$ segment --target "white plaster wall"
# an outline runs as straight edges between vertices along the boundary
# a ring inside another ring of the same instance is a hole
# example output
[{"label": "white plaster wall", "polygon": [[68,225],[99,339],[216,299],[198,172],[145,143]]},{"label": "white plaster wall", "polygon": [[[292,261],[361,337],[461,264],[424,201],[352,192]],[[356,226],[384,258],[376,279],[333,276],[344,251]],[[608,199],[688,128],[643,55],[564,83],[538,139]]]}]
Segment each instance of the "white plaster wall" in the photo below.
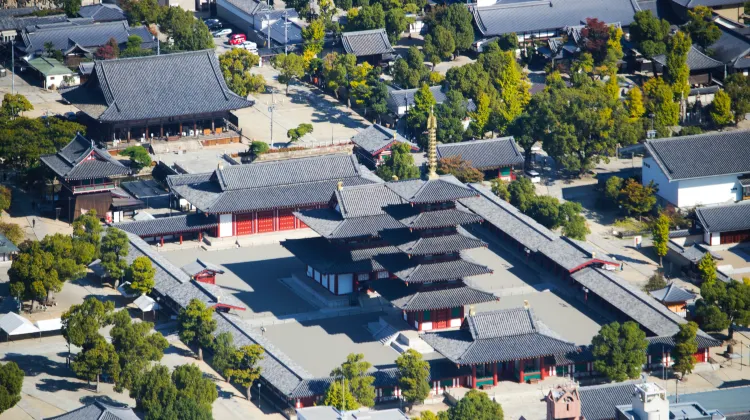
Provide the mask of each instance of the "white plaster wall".
[{"label": "white plaster wall", "polygon": [[710,233],[710,238],[708,238],[707,244],[712,246],[715,245],[720,245],[720,233],[718,232],[714,232]]},{"label": "white plaster wall", "polygon": [[218,237],[227,237],[232,236],[232,223],[233,219],[232,214],[219,214],[219,228]]},{"label": "white plaster wall", "polygon": [[427,321],[429,322],[423,322],[422,325],[422,330],[424,331],[428,331],[433,329],[433,326],[431,321]]},{"label": "white plaster wall", "polygon": [[460,327],[462,322],[462,319],[460,318],[456,318],[458,319],[451,319],[450,322],[450,327]]},{"label": "white plaster wall", "polygon": [[642,172],[642,181],[643,185],[648,185],[652,180],[659,188],[658,195],[669,202],[675,205],[678,205],[678,182],[670,182],[652,157],[646,157],[643,159]]},{"label": "white plaster wall", "polygon": [[[681,208],[724,203],[731,201],[737,201],[740,189],[737,185],[737,175],[730,175],[678,181],[679,187],[677,206]],[[731,190],[736,187],[735,191]]]}]

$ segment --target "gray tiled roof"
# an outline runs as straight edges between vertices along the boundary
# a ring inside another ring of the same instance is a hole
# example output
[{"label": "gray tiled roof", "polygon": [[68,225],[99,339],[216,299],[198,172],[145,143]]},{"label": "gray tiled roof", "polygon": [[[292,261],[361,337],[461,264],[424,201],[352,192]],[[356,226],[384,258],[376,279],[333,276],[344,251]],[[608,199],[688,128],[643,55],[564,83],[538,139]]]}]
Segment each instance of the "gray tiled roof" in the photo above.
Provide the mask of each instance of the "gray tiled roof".
[{"label": "gray tiled roof", "polygon": [[750,172],[750,160],[746,159],[750,154],[750,131],[740,130],[736,131],[726,131],[664,139],[647,140],[645,144],[647,150],[669,180],[679,180],[731,174],[740,174]]},{"label": "gray tiled roof", "polygon": [[750,66],[750,59],[747,58],[750,51],[750,39],[733,29],[726,28],[722,25],[719,25],[722,35],[716,42],[708,47],[712,52],[712,56],[716,59],[725,63],[736,69],[744,69]]},{"label": "gray tiled roof", "polygon": [[116,5],[112,4],[101,3],[99,4],[94,4],[86,6],[82,6],[78,12],[79,16],[86,18],[90,18],[97,22],[117,21],[126,20],[125,12]]},{"label": "gray tiled roof", "polygon": [[345,32],[341,34],[342,43],[346,53],[358,56],[365,56],[392,53],[394,50],[389,41],[385,28],[352,32]]},{"label": "gray tiled roof", "polygon": [[45,420],[139,420],[138,416],[136,416],[131,408],[125,407],[117,407],[97,401],[92,403],[58,416],[45,418]]},{"label": "gray tiled roof", "polygon": [[239,299],[219,286],[212,284],[204,283],[196,281],[192,281],[174,288],[169,291],[168,296],[179,305],[183,307],[187,306],[191,300],[196,299],[201,301],[210,307],[221,304],[229,306],[236,309],[246,310],[247,306]]},{"label": "gray tiled roof", "polygon": [[711,8],[715,7],[733,5],[738,5],[737,0],[671,0],[675,3],[681,6],[689,8],[694,8],[700,6],[705,6]]},{"label": "gray tiled roof", "polygon": [[436,179],[427,181],[418,179],[390,182],[386,184],[391,190],[410,203],[417,204],[423,204],[454,201],[459,199],[477,196],[477,193],[462,183],[452,175],[443,175]]},{"label": "gray tiled roof", "polygon": [[383,181],[374,178],[368,170],[360,166],[353,155],[327,155],[323,156],[233,166],[205,174],[183,175],[169,176],[167,180],[172,190],[202,211],[208,213],[220,213],[243,212],[284,207],[291,208],[313,205],[327,204],[336,190],[339,181],[343,182],[345,186],[370,184]]},{"label": "gray tiled roof", "polygon": [[499,35],[515,32],[519,34],[523,33],[559,29],[569,26],[576,26],[585,24],[585,18],[597,18],[601,21],[610,24],[618,23],[625,27],[634,21],[633,14],[640,10],[636,3],[629,0],[570,0],[536,1],[532,0],[523,2],[505,0],[501,0],[496,5],[484,7],[473,7],[474,18],[479,30],[484,36]]},{"label": "gray tiled roof", "polygon": [[229,111],[253,106],[253,102],[241,97],[230,91],[225,82],[214,50],[199,51],[110,60],[97,61],[92,75],[83,85],[63,92],[63,97],[92,118],[102,121],[125,121],[162,118]]},{"label": "gray tiled roof", "polygon": [[338,209],[344,218],[380,215],[385,214],[383,207],[405,203],[403,199],[395,193],[383,183],[348,187],[335,191],[336,200],[338,204]]},{"label": "gray tiled roof", "polygon": [[585,268],[571,275],[573,279],[596,295],[602,298],[639,324],[645,329],[657,335],[673,335],[679,331],[679,325],[688,322],[652,298],[626,281],[619,278],[613,274],[604,270],[596,268]]},{"label": "gray tiled roof", "polygon": [[[28,26],[32,26],[40,24],[46,24],[68,22],[68,17],[64,14],[45,16],[34,16],[18,17],[6,14],[7,15],[0,16],[0,30],[4,31],[9,30],[22,30]],[[20,9],[4,9],[4,12]],[[27,8],[23,8],[20,10],[29,9]]]},{"label": "gray tiled roof", "polygon": [[[672,351],[676,346],[676,342],[674,336],[659,336],[655,337],[647,337],[648,343],[648,347],[647,352],[650,354],[658,354],[664,351]],[[713,338],[704,332],[699,330],[699,331],[696,337],[696,341],[699,349],[705,349],[713,347],[717,347],[722,345],[722,341]]]},{"label": "gray tiled roof", "polygon": [[213,215],[191,213],[191,214],[157,218],[149,220],[126,222],[113,225],[120,229],[137,235],[143,237],[152,237],[187,232],[203,231],[217,226],[217,218]]},{"label": "gray tiled roof", "polygon": [[202,260],[199,258],[195,261],[190,263],[180,268],[185,272],[185,273],[192,277],[196,275],[205,271],[213,272],[219,274],[225,273],[222,267],[212,263]]},{"label": "gray tiled roof", "polygon": [[227,0],[228,3],[234,6],[243,12],[251,16],[255,15],[257,13],[272,13],[271,9],[266,2],[262,1],[254,0]]},{"label": "gray tiled roof", "polygon": [[578,388],[581,402],[581,414],[587,420],[608,420],[616,418],[615,410],[615,406],[622,405],[631,404],[636,382],[630,382],[626,383],[619,383],[582,387]]},{"label": "gray tiled roof", "polygon": [[0,234],[0,253],[7,254],[14,253],[19,251],[19,248],[8,239],[2,234]]},{"label": "gray tiled roof", "polygon": [[422,211],[410,205],[405,205],[401,206],[391,206],[385,209],[387,213],[400,222],[405,227],[412,229],[421,229],[447,227],[479,222],[483,220],[479,215],[457,208],[429,211]]},{"label": "gray tiled roof", "polygon": [[371,236],[378,236],[381,231],[402,228],[401,224],[388,215],[384,214],[369,216],[355,217],[346,219],[342,218],[338,212],[329,208],[298,211],[293,214],[317,233],[326,238],[335,239],[351,238]]},{"label": "gray tiled roof", "polygon": [[513,137],[500,138],[485,140],[477,140],[457,143],[441,144],[437,144],[437,153],[438,159],[450,157],[459,156],[464,160],[470,162],[473,167],[481,170],[512,166],[519,166],[524,164],[524,157],[516,145]]},{"label": "gray tiled roof", "polygon": [[572,343],[562,340],[545,325],[536,319],[530,310],[523,308],[513,308],[488,312],[466,317],[462,330],[438,333],[429,333],[422,336],[426,342],[447,358],[458,364],[473,364],[517,360],[528,358],[552,356],[576,351],[577,347]]},{"label": "gray tiled roof", "polygon": [[404,254],[400,253],[393,255],[379,255],[375,257],[375,260],[392,274],[407,283],[424,283],[457,280],[467,277],[491,273],[493,272],[487,267],[474,262],[464,255],[459,259],[434,262],[420,262],[409,258]]},{"label": "gray tiled roof", "polygon": [[[106,178],[112,176],[129,174],[129,169],[112,156],[105,150],[95,147],[92,142],[88,140],[80,134],[77,134],[72,141],[60,150],[57,154],[40,156],[40,159],[43,163],[60,177],[69,180],[79,180],[101,178]],[[85,160],[91,153],[95,154],[96,159],[90,160]]]},{"label": "gray tiled roof", "polygon": [[126,43],[129,36],[136,35],[142,38],[144,48],[149,48],[154,44],[153,37],[144,26],[129,27],[126,21],[117,21],[77,25],[69,25],[49,27],[41,27],[30,32],[25,31],[20,35],[23,45],[18,47],[28,54],[43,51],[45,43],[53,43],[55,50],[66,51],[76,45],[93,53],[99,47],[106,44],[112,37],[120,44]]},{"label": "gray tiled roof", "polygon": [[[389,89],[389,94],[386,100],[389,108],[395,113],[399,107],[405,106],[409,108],[413,107],[415,104],[415,95],[419,88],[414,88],[410,89]],[[429,88],[437,104],[443,103],[447,98],[442,86],[433,86]]]},{"label": "gray tiled roof", "polygon": [[320,237],[314,238],[292,239],[281,242],[284,247],[306,264],[323,273],[333,274],[342,273],[367,273],[379,271],[383,271],[384,267],[373,257],[377,256],[386,257],[391,257],[395,255],[402,255],[399,250],[391,246],[382,246],[370,248],[355,249],[334,246],[327,239]]},{"label": "gray tiled roof", "polygon": [[[712,69],[723,68],[724,63],[708,56],[702,52],[694,45],[692,45],[688,53],[687,64],[691,71],[710,70]],[[655,56],[651,59],[663,66],[666,66],[666,54]]]},{"label": "gray tiled roof", "polygon": [[377,124],[375,124],[359,132],[352,137],[352,142],[365,151],[372,155],[391,146],[395,142],[406,143],[411,145],[413,149],[418,149],[417,145],[409,141],[395,131]]},{"label": "gray tiled roof", "polygon": [[714,233],[736,231],[750,229],[750,202],[739,202],[731,204],[696,208],[696,215],[700,223],[705,231]]},{"label": "gray tiled roof", "polygon": [[673,283],[664,288],[648,292],[652,297],[657,300],[664,303],[675,303],[684,302],[695,299],[696,295],[684,289],[679,287]]},{"label": "gray tiled roof", "polygon": [[437,236],[424,236],[406,229],[402,229],[383,231],[381,235],[383,239],[403,252],[410,255],[417,255],[440,254],[455,252],[481,247],[485,247],[486,243],[478,239],[460,227],[457,233],[453,234]]},{"label": "gray tiled roof", "polygon": [[445,287],[421,289],[413,287],[392,279],[385,279],[372,282],[371,287],[398,309],[406,311],[417,311],[463,307],[462,306],[493,301],[499,299],[492,294],[481,291],[465,285],[461,282]]},{"label": "gray tiled roof", "polygon": [[128,264],[132,264],[133,260],[139,257],[144,256],[150,259],[155,270],[155,274],[154,278],[155,282],[154,290],[163,296],[167,296],[171,290],[185,283],[190,283],[190,277],[160,254],[152,249],[152,247],[136,235],[125,232],[128,237],[130,244],[128,255],[124,257]]}]

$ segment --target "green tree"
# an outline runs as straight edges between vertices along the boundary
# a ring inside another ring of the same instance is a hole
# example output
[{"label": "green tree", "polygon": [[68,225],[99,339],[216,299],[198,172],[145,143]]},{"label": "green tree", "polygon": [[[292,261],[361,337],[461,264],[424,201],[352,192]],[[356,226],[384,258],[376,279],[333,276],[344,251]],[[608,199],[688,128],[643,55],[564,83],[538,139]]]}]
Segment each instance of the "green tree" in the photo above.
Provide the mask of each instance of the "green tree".
[{"label": "green tree", "polygon": [[670,24],[666,20],[655,17],[650,10],[635,12],[634,21],[630,26],[630,33],[631,39],[636,45],[639,51],[649,58],[666,53],[666,42],[670,33]]},{"label": "green tree", "polygon": [[620,195],[624,182],[622,178],[615,176],[611,176],[605,183],[604,195],[607,200],[616,205],[619,201]]},{"label": "green tree", "polygon": [[638,324],[632,321],[621,324],[615,322],[602,326],[599,333],[592,339],[594,362],[594,369],[603,374],[611,381],[621,381],[638,378],[647,359],[646,352],[648,345],[645,333],[639,328]]},{"label": "green tree", "polygon": [[82,0],[56,0],[55,2],[56,6],[64,11],[67,16],[73,18],[78,17],[78,13],[80,9],[82,4]]},{"label": "green tree", "polygon": [[29,111],[34,109],[33,106],[26,97],[19,93],[16,94],[6,93],[3,98],[2,105],[0,109],[0,116],[12,119],[18,116],[23,112]]},{"label": "green tree", "polygon": [[217,325],[216,320],[213,319],[213,308],[207,306],[201,301],[197,299],[192,299],[186,307],[181,309],[178,315],[179,332],[179,336],[182,341],[189,345],[194,345],[198,347],[198,359],[203,361],[202,348],[206,347],[210,347],[213,341],[212,334]]},{"label": "green tree", "polygon": [[697,268],[701,278],[702,283],[714,283],[717,278],[717,268],[715,260],[710,252],[706,252],[701,259],[698,264]]},{"label": "green tree", "polygon": [[95,210],[91,210],[81,215],[73,222],[73,234],[74,248],[79,250],[79,254],[88,258],[83,258],[80,262],[87,265],[99,256],[101,241],[101,235],[103,228]]},{"label": "green tree", "polygon": [[213,351],[212,366],[217,372],[226,377],[225,371],[232,366],[236,349],[233,343],[233,335],[229,332],[224,332],[216,335],[213,345]]},{"label": "green tree", "polygon": [[613,25],[608,28],[609,34],[606,50],[606,55],[603,63],[607,68],[610,75],[616,75],[618,67],[618,63],[624,56],[622,45],[623,31],[619,25]]},{"label": "green tree", "polygon": [[663,258],[668,252],[669,233],[670,221],[669,217],[662,212],[652,224],[651,229],[654,249],[659,259],[659,266],[661,267],[663,262]]},{"label": "green tree", "polygon": [[119,153],[124,156],[128,156],[130,160],[131,167],[136,171],[134,172],[139,172],[142,168],[150,166],[152,161],[150,156],[148,152],[145,147],[141,146],[131,146]]},{"label": "green tree", "polygon": [[508,187],[508,183],[504,181],[499,178],[494,178],[496,179],[491,180],[491,188],[492,192],[500,198],[506,201],[510,201],[510,192]]},{"label": "green tree", "polygon": [[167,7],[164,13],[160,17],[160,27],[161,31],[169,35],[173,40],[173,45],[176,50],[183,51],[194,51],[208,49],[212,49],[215,47],[212,35],[203,21],[195,18],[192,12],[183,9],[179,7]]},{"label": "green tree", "polygon": [[406,58],[400,58],[395,61],[393,68],[393,81],[404,89],[419,87],[421,83],[425,83],[429,77],[429,72],[424,63],[425,58],[422,52],[417,48],[413,46],[407,50]]},{"label": "green tree", "polygon": [[312,51],[315,56],[322,51],[325,34],[326,26],[325,20],[323,18],[311,19],[309,25],[302,29],[302,37],[305,43],[305,49]]},{"label": "green tree", "polygon": [[396,7],[385,12],[384,25],[390,42],[394,44],[398,42],[402,33],[408,28],[408,22],[403,9]]},{"label": "green tree", "polygon": [[6,211],[10,208],[12,197],[11,191],[7,186],[0,185],[0,212]]},{"label": "green tree", "polygon": [[13,407],[21,400],[21,393],[23,381],[25,374],[16,363],[11,361],[0,366],[0,413],[1,413]]},{"label": "green tree", "polygon": [[529,208],[536,196],[535,187],[527,177],[519,177],[519,178],[511,182],[508,187],[510,198],[510,203],[522,212],[526,212]]},{"label": "green tree", "polygon": [[252,141],[249,149],[252,155],[257,157],[258,156],[262,154],[267,152],[271,148],[270,147],[267,142],[259,141]]},{"label": "green tree", "polygon": [[285,84],[286,88],[286,94],[288,95],[289,84],[295,79],[299,79],[304,75],[305,69],[304,62],[301,56],[296,54],[281,55],[281,54],[274,57],[273,65],[280,72],[279,77],[279,81]]},{"label": "green tree", "polygon": [[96,338],[100,329],[110,323],[115,304],[111,301],[102,301],[92,296],[85,299],[82,304],[72,305],[69,310],[63,313],[61,317],[61,321],[62,327],[61,332],[68,345],[68,350],[67,363],[69,363],[71,358],[71,344],[81,348],[87,343],[93,342]]},{"label": "green tree", "polygon": [[641,118],[645,112],[645,108],[643,99],[643,95],[641,89],[637,86],[635,86],[629,90],[626,95],[625,104],[631,119],[636,120]]},{"label": "green tree", "polygon": [[302,137],[307,134],[313,132],[313,128],[312,124],[305,123],[301,123],[298,127],[291,129],[287,130],[287,137],[291,140],[289,141],[293,142],[297,141]]},{"label": "green tree", "polygon": [[386,181],[391,181],[395,175],[400,180],[412,179],[420,177],[420,171],[414,163],[414,159],[411,153],[411,146],[406,143],[400,143],[391,147],[392,154],[386,158],[385,162],[379,166],[376,172],[379,177]]},{"label": "green tree", "polygon": [[25,234],[22,228],[17,224],[12,223],[0,222],[0,233],[4,236],[11,242],[15,245],[19,245],[25,238]]},{"label": "green tree", "polygon": [[[696,313],[704,328],[710,331],[718,331],[728,327],[729,339],[733,339],[734,331],[737,326],[747,326],[750,322],[750,286],[743,282],[733,281],[727,284],[722,281],[708,281],[701,285],[701,298],[696,304]],[[717,311],[708,308],[712,306],[716,307],[723,316],[707,319],[707,315],[715,316]]]},{"label": "green tree", "polygon": [[143,40],[140,36],[134,35],[130,35],[127,40],[126,44],[126,48],[119,52],[119,57],[123,58],[132,57],[138,57],[152,55],[153,51],[150,49],[146,49],[142,48]]},{"label": "green tree", "polygon": [[368,106],[372,111],[376,113],[378,121],[380,121],[382,115],[388,113],[388,102],[389,96],[388,85],[378,80],[369,82],[372,86],[370,96],[368,100]]},{"label": "green tree", "polygon": [[731,100],[730,96],[724,90],[719,90],[715,95],[709,111],[709,115],[713,124],[718,127],[723,127],[732,123],[733,121],[733,116]]},{"label": "green tree", "polygon": [[470,162],[463,159],[459,156],[441,158],[438,162],[437,172],[440,174],[450,174],[454,176],[462,182],[467,183],[476,183],[484,180],[484,174],[472,166]]},{"label": "green tree", "polygon": [[424,50],[429,61],[433,63],[437,63],[451,58],[456,48],[454,39],[451,31],[443,26],[437,25],[432,31],[432,32],[424,37]]},{"label": "green tree", "polygon": [[730,74],[725,80],[724,91],[730,96],[730,105],[736,122],[744,121],[746,113],[750,113],[750,79],[740,73]]},{"label": "green tree", "polygon": [[559,218],[558,225],[562,226],[562,232],[566,237],[585,241],[586,237],[590,232],[590,230],[584,217],[580,214],[583,209],[581,203],[570,201],[562,203],[559,207]]},{"label": "green tree", "polygon": [[155,284],[154,278],[155,274],[155,270],[152,265],[151,261],[148,257],[143,256],[135,258],[125,272],[125,279],[131,283],[129,287],[131,291],[142,294],[149,294],[153,288]]},{"label": "green tree", "polygon": [[159,5],[158,0],[124,0],[119,3],[126,14],[127,18],[131,25],[134,25],[142,23],[151,24],[159,22],[165,12],[167,7],[163,7]]},{"label": "green tree", "polygon": [[406,116],[407,125],[412,133],[417,134],[421,134],[426,128],[426,123],[428,115],[434,108],[436,101],[427,84],[424,82],[414,95],[414,106],[410,108]]},{"label": "green tree", "polygon": [[513,33],[507,33],[500,36],[498,42],[498,46],[501,50],[506,51],[510,51],[515,52],[519,47],[518,36],[515,32]]},{"label": "green tree", "polygon": [[674,336],[675,342],[675,348],[673,353],[675,361],[673,366],[673,370],[680,373],[682,378],[687,374],[692,373],[696,362],[694,355],[698,350],[698,345],[696,339],[698,328],[696,323],[692,321],[679,326],[679,332]]},{"label": "green tree", "polygon": [[164,351],[170,345],[160,332],[153,331],[153,322],[132,322],[127,310],[122,310],[115,313],[112,317],[113,327],[110,332],[112,339],[112,345],[119,356],[119,360],[121,372],[119,380],[115,385],[115,391],[120,392],[124,389],[133,389],[136,383],[148,369],[151,362],[161,360]]},{"label": "green tree", "polygon": [[396,364],[398,369],[399,387],[402,392],[402,397],[409,407],[426,399],[430,392],[431,387],[429,382],[430,372],[430,367],[428,362],[423,359],[421,354],[412,349],[409,349],[396,359]]},{"label": "green tree", "polygon": [[449,30],[455,43],[456,50],[461,51],[465,51],[471,48],[474,38],[473,17],[468,8],[461,4],[452,4],[449,6],[442,6],[434,7],[424,20],[429,27],[431,32],[435,26],[441,26]]},{"label": "green tree", "polygon": [[261,92],[265,87],[265,80],[262,75],[256,74],[252,74],[250,70],[259,64],[259,56],[256,55],[242,48],[234,48],[218,56],[221,70],[228,87],[239,96],[246,97],[250,93]]},{"label": "green tree", "polygon": [[437,139],[443,143],[451,143],[463,141],[464,131],[463,119],[467,117],[467,102],[461,93],[455,90],[451,90],[446,93],[446,100],[442,103],[437,105],[435,109],[435,113],[438,125],[437,128]]},{"label": "green tree", "polygon": [[560,205],[558,199],[554,197],[545,195],[543,196],[536,196],[530,203],[528,209],[523,213],[525,213],[539,223],[548,228],[553,229],[559,226],[559,209]]},{"label": "green tree", "polygon": [[355,9],[350,10],[347,17],[347,31],[355,31],[385,28],[385,12],[380,4],[378,3],[372,5],[366,5],[360,8],[359,10]]},{"label": "green tree", "polygon": [[505,62],[496,80],[500,95],[500,100],[497,106],[497,110],[500,116],[500,120],[496,128],[499,132],[504,132],[511,122],[517,118],[522,112],[531,99],[530,90],[530,83],[515,59],[514,52],[508,51],[503,53]]},{"label": "green tree", "polygon": [[447,412],[447,420],[463,420],[467,419],[478,420],[504,420],[504,414],[501,405],[490,399],[487,393],[476,390],[470,390],[464,397],[460,399],[456,405],[450,408]]},{"label": "green tree", "polygon": [[169,368],[160,364],[156,364],[150,369],[136,382],[135,386],[131,389],[129,394],[131,398],[135,399],[137,408],[144,411],[149,419],[153,418],[162,419],[161,414],[174,405],[177,398],[178,391],[171,378]]},{"label": "green tree", "polygon": [[347,356],[347,360],[339,367],[333,369],[330,375],[336,383],[338,378],[345,378],[344,384],[349,386],[349,390],[359,405],[369,407],[375,406],[375,388],[373,384],[375,378],[367,373],[372,366],[369,362],[365,361],[363,354],[356,354],[352,353]]},{"label": "green tree", "polygon": [[692,47],[692,43],[690,36],[679,30],[670,40],[668,44],[666,63],[664,71],[664,79],[671,87],[676,99],[681,101],[686,99],[690,90],[689,78],[690,74],[690,69],[687,64],[687,60],[689,52]]},{"label": "green tree", "polygon": [[705,6],[697,6],[691,10],[687,10],[688,14],[688,21],[685,28],[695,42],[704,49],[715,43],[720,38],[722,33],[718,26],[713,20],[713,11],[709,8]]},{"label": "green tree", "polygon": [[650,211],[656,203],[656,194],[657,188],[652,180],[648,185],[644,186],[634,179],[626,180],[620,194],[620,204],[628,213],[633,214],[641,215]]},{"label": "green tree", "polygon": [[657,271],[651,276],[644,287],[644,291],[648,292],[662,289],[666,287],[667,283],[664,278],[664,276],[661,272]]},{"label": "green tree", "polygon": [[127,235],[122,231],[116,228],[108,228],[106,233],[101,242],[101,254],[102,266],[110,277],[116,280],[120,280],[123,276],[127,267],[127,262],[122,258],[128,255],[129,249],[129,241]]},{"label": "green tree", "polygon": [[55,256],[51,253],[43,249],[40,243],[36,242],[26,242],[21,244],[18,256],[14,259],[8,272],[11,287],[13,287],[15,292],[23,290],[23,298],[32,300],[32,308],[33,306],[33,301],[41,301],[46,298],[53,292],[58,292],[62,290],[63,283],[60,279],[55,263]]},{"label": "green tree", "polygon": [[356,399],[352,394],[348,383],[344,379],[343,384],[339,380],[332,382],[328,389],[324,398],[323,404],[327,406],[332,406],[342,411],[355,410],[360,407]]},{"label": "green tree", "polygon": [[260,377],[261,369],[256,365],[263,357],[264,350],[260,345],[254,344],[243,346],[235,350],[231,359],[230,367],[224,370],[226,376],[233,379],[239,384],[245,387],[248,400],[251,398],[250,393],[251,387],[254,381]]},{"label": "green tree", "polygon": [[194,364],[184,364],[176,367],[172,373],[172,381],[175,385],[178,391],[178,399],[182,397],[195,401],[209,408],[218,397],[218,393],[217,388],[213,381],[205,376],[198,366]]},{"label": "green tree", "polygon": [[71,367],[77,376],[85,379],[89,382],[96,379],[96,392],[99,392],[99,387],[100,375],[105,373],[112,377],[116,383],[119,379],[120,367],[118,354],[115,350],[113,345],[107,342],[102,336],[97,334],[92,341],[84,343],[82,350],[71,364]]},{"label": "green tree", "polygon": [[655,129],[660,130],[660,135],[665,136],[664,132],[668,127],[677,125],[679,121],[679,105],[674,100],[674,93],[671,87],[662,79],[657,77],[651,79],[644,84],[643,88],[647,99],[646,104],[646,111],[650,114],[654,114],[653,120]]},{"label": "green tree", "polygon": [[491,115],[490,98],[488,95],[481,93],[478,98],[478,101],[476,105],[476,111],[470,112],[469,115],[472,119],[470,124],[470,128],[476,137],[480,138],[484,138],[487,130]]}]

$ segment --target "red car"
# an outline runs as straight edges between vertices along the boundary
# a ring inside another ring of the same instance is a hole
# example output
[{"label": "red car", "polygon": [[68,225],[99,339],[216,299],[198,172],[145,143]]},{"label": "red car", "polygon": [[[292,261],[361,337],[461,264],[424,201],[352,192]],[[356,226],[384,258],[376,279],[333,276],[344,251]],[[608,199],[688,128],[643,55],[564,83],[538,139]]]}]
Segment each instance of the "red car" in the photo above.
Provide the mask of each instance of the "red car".
[{"label": "red car", "polygon": [[242,34],[235,34],[230,37],[229,41],[230,45],[240,45],[247,40],[246,35]]}]

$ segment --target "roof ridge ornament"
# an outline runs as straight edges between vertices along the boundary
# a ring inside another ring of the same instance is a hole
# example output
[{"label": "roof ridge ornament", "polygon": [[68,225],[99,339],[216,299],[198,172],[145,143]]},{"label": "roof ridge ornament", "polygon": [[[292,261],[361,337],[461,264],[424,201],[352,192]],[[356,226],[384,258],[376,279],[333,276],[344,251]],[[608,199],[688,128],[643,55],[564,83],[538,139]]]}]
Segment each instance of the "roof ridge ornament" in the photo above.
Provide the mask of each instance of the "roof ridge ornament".
[{"label": "roof ridge ornament", "polygon": [[434,180],[440,178],[436,172],[437,166],[437,158],[436,145],[437,141],[436,136],[437,124],[437,120],[434,114],[434,107],[431,107],[429,116],[427,121],[428,137],[428,149],[427,153],[428,161],[428,169],[427,180]]}]

